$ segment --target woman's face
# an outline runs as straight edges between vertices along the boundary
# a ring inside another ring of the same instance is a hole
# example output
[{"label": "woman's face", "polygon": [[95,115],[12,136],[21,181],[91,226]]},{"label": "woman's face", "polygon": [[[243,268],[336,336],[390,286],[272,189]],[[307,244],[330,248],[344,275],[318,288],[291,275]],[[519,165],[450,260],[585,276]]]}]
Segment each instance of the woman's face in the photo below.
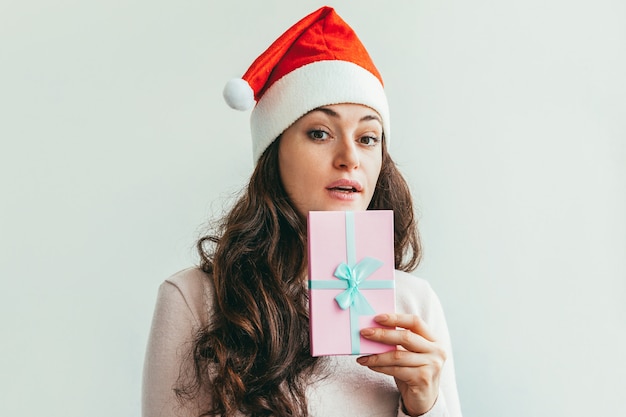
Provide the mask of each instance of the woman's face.
[{"label": "woman's face", "polygon": [[328,210],[347,211],[366,210],[373,195],[382,164],[382,125],[380,117],[377,112],[366,106],[355,104],[339,104],[324,106],[313,110],[299,119],[282,134],[279,145],[279,172],[285,190],[300,214],[306,216],[309,211],[324,211]]}]

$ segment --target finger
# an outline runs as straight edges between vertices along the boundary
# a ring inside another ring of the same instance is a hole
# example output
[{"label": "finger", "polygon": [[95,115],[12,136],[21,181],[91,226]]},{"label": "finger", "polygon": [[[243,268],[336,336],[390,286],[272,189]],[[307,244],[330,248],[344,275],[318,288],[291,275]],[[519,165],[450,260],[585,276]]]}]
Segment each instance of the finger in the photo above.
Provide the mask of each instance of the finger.
[{"label": "finger", "polygon": [[408,351],[422,353],[427,353],[433,350],[433,342],[432,342],[420,335],[406,329],[384,328],[368,328],[361,330],[360,335],[367,339],[389,345],[401,346]]},{"label": "finger", "polygon": [[410,314],[381,314],[374,317],[374,321],[380,324],[391,327],[398,327],[410,330],[419,335],[432,342],[436,341],[436,338],[427,325],[419,316]]},{"label": "finger", "polygon": [[430,380],[438,375],[442,367],[442,363],[438,361],[413,362],[421,364],[414,366],[403,366],[391,364],[384,365],[381,361],[377,361],[374,355],[369,357],[364,357],[357,360],[359,364],[367,367],[373,371],[394,377],[396,380],[411,384],[416,385],[427,380]]},{"label": "finger", "polygon": [[392,368],[407,368],[418,367],[431,364],[434,360],[429,356],[431,355],[419,354],[401,349],[397,350],[375,355],[369,355],[357,358],[357,362],[372,368],[383,368],[387,367]]},{"label": "finger", "polygon": [[392,376],[401,381],[408,383],[412,382],[417,383],[420,381],[430,380],[440,374],[446,360],[445,353],[439,349],[435,349],[431,354],[420,354],[401,350],[380,354],[364,356],[357,358],[357,362],[362,366],[366,366],[374,371]]}]

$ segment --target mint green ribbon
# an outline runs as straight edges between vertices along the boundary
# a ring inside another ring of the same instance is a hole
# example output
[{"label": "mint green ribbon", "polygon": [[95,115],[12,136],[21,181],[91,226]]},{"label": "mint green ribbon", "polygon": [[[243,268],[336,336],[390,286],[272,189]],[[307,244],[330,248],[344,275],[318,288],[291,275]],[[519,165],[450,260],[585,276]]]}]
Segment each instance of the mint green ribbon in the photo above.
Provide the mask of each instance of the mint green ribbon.
[{"label": "mint green ribbon", "polygon": [[360,354],[360,342],[359,315],[374,315],[375,311],[360,290],[365,289],[392,289],[395,285],[394,280],[387,280],[365,281],[385,263],[372,257],[366,257],[356,264],[356,249],[354,229],[354,212],[346,211],[346,240],[347,262],[342,262],[336,269],[333,275],[341,281],[309,281],[309,289],[346,289],[334,298],[342,310],[349,309],[350,317],[352,354]]},{"label": "mint green ribbon", "polygon": [[371,315],[375,314],[375,310],[371,306],[360,290],[361,286],[364,282],[371,274],[382,266],[383,262],[375,258],[367,257],[353,267],[342,262],[335,271],[334,276],[347,282],[347,289],[335,297],[336,302],[344,310],[350,308],[355,312],[361,315]]}]

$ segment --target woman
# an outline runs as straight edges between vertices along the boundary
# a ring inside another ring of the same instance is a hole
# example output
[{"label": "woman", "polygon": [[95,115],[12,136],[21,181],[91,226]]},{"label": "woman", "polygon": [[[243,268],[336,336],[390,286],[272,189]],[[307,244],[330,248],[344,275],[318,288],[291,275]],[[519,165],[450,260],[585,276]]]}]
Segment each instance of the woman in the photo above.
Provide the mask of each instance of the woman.
[{"label": "woman", "polygon": [[[182,271],[166,281],[160,288],[144,369],[143,413],[145,417],[178,415],[253,416],[460,416],[448,331],[438,299],[427,283],[406,273],[418,265],[420,250],[409,189],[387,152],[386,144],[390,137],[388,107],[380,75],[353,30],[331,8],[325,7],[300,20],[271,45],[252,65],[241,80],[231,81],[225,89],[225,99],[234,108],[245,109],[256,103],[250,119],[256,167],[246,190],[222,221],[217,233],[199,240],[201,268]],[[366,328],[360,332],[364,338],[399,347],[396,351],[356,358],[348,356],[310,357],[307,302],[306,217],[311,210],[364,210],[368,209],[394,209],[397,313],[378,315],[375,320],[388,328]]]}]

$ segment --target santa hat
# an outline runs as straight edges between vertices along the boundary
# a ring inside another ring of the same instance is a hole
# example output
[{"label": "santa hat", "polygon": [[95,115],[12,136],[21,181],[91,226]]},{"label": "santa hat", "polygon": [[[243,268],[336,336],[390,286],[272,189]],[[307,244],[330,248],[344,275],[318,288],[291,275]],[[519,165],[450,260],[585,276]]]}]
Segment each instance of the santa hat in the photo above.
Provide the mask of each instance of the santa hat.
[{"label": "santa hat", "polygon": [[303,115],[320,106],[344,103],[362,104],[376,110],[382,119],[385,138],[389,140],[389,110],[382,79],[365,48],[353,30],[329,7],[322,7],[299,21],[285,32],[264,52],[256,59],[241,79],[229,80],[224,89],[224,98],[233,109],[248,110],[256,103],[250,119],[253,145],[253,154],[255,162],[276,138]]}]

